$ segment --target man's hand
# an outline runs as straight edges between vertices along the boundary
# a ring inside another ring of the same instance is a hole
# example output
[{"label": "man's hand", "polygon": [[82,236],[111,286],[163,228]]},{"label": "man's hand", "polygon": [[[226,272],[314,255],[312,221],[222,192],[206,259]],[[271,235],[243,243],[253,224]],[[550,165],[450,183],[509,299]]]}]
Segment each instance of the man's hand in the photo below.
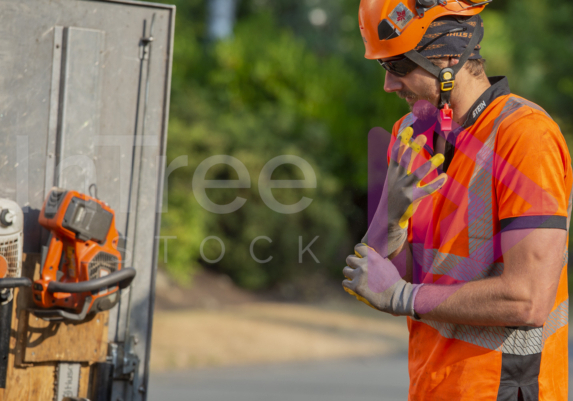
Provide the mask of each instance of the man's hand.
[{"label": "man's hand", "polygon": [[348,256],[346,260],[348,266],[344,268],[343,273],[347,280],[342,281],[345,291],[371,307],[384,312],[399,316],[415,316],[414,307],[414,300],[417,293],[422,284],[416,285],[408,283],[401,278],[395,266],[389,260],[384,258],[373,249],[364,244],[358,244],[355,248],[355,255]]},{"label": "man's hand", "polygon": [[392,148],[389,166],[382,196],[378,207],[368,232],[362,240],[381,254],[385,256],[391,255],[406,241],[408,221],[415,211],[420,202],[426,197],[439,190],[447,182],[447,174],[442,174],[426,185],[422,186],[421,182],[439,166],[444,162],[444,156],[440,154],[434,156],[413,172],[412,167],[416,157],[421,151],[426,143],[426,137],[422,135],[412,141],[413,130],[410,126],[400,133]]}]

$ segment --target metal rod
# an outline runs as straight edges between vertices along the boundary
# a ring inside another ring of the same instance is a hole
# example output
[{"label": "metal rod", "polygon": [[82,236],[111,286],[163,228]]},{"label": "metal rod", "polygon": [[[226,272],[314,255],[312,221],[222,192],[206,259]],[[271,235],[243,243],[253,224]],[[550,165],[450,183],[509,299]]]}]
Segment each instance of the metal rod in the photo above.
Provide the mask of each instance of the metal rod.
[{"label": "metal rod", "polygon": [[[143,177],[142,171],[143,167],[143,155],[146,125],[146,119],[148,107],[151,65],[152,56],[153,32],[156,14],[153,13],[151,21],[149,35],[146,39],[146,48],[144,48],[144,53],[147,49],[147,65],[143,112],[142,121],[142,131],[141,133],[142,141],[140,149],[139,162],[139,168],[137,184],[137,188],[135,193],[136,199],[135,216],[133,236],[133,250],[135,251],[137,235],[138,230],[137,229],[138,223],[137,214],[139,210],[139,202],[140,198],[139,194]],[[128,301],[125,334],[126,332],[126,340],[129,340],[130,326],[130,313],[132,297],[132,293],[130,289],[128,296]],[[134,380],[131,397],[134,398],[137,390],[138,385]],[[134,251],[131,255],[135,255]]]},{"label": "metal rod", "polygon": [[[158,168],[156,206],[157,204],[156,216],[154,228],[154,243],[152,261],[152,268],[150,286],[150,295],[148,313],[148,322],[145,345],[145,359],[143,363],[144,374],[140,382],[140,387],[139,391],[143,393],[143,400],[147,399],[149,378],[149,367],[151,351],[151,344],[153,319],[155,300],[155,292],[157,269],[158,237],[160,233],[161,219],[161,206],[163,198],[163,192],[165,176],[165,168],[164,163],[159,163]],[[169,92],[170,93],[172,69],[172,58],[168,57],[166,61],[166,69],[168,73],[164,89],[164,108],[165,112],[161,129],[164,134],[160,143],[159,154],[164,156],[167,142],[168,119],[170,100]],[[169,34],[168,45],[168,54],[173,54],[174,23],[170,21],[168,30]],[[174,14],[175,9],[171,10]]]},{"label": "metal rod", "polygon": [[[143,74],[145,63],[145,52],[150,43],[143,40],[147,37],[147,20],[144,20],[143,27],[142,38],[140,42],[143,47],[141,53],[137,94],[137,99],[135,120],[133,144],[132,154],[131,173],[128,191],[128,196],[127,213],[125,229],[123,236],[125,243],[124,248],[128,249],[128,241],[135,245],[135,241],[129,241],[131,213],[132,214],[131,206],[133,194],[133,188],[135,176],[134,171],[135,171],[136,153],[138,138],[141,99],[143,80]],[[121,298],[120,300],[118,310],[118,317],[116,324],[115,336],[114,341],[119,341],[121,310]],[[131,290],[129,294],[126,321],[126,331],[123,339],[124,341],[128,338],[129,322],[129,313],[131,302]],[[132,258],[133,256],[133,252],[131,252]]]}]

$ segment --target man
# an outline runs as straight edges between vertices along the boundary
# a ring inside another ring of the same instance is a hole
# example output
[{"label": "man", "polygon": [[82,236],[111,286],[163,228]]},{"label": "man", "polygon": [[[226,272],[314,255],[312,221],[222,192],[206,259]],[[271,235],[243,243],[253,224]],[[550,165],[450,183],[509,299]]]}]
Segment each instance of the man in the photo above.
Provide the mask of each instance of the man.
[{"label": "man", "polygon": [[362,0],[360,7],[360,27],[369,59],[377,59],[386,70],[385,90],[406,100],[413,111],[395,124],[388,154],[389,167],[383,194],[367,235],[346,262],[344,289],[375,309],[399,316],[408,316],[409,348],[410,400],[566,400],[568,388],[568,336],[567,245],[571,206],[572,173],[570,156],[558,126],[539,106],[510,93],[506,77],[486,78],[478,44],[483,36],[483,24],[479,15],[486,3],[467,0],[422,0],[403,2],[399,0]]}]

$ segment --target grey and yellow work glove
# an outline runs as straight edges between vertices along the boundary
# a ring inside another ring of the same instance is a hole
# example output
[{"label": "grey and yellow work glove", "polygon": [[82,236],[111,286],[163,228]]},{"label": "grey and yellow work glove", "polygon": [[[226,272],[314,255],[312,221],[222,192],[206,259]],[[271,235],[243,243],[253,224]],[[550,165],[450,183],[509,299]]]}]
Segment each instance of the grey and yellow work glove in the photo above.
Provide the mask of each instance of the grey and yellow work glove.
[{"label": "grey and yellow work glove", "polygon": [[426,185],[421,185],[422,181],[439,166],[444,162],[444,157],[441,153],[434,156],[413,172],[412,167],[417,155],[422,151],[427,139],[422,134],[412,141],[413,129],[409,127],[400,133],[392,148],[388,170],[383,192],[378,207],[368,231],[362,241],[370,246],[383,256],[388,256],[395,252],[407,240],[407,233],[408,221],[414,213],[421,200],[439,190],[447,182],[447,175],[443,173]]},{"label": "grey and yellow work glove", "polygon": [[411,284],[402,279],[398,271],[391,261],[383,257],[373,249],[363,244],[357,244],[355,248],[355,255],[348,256],[346,260],[348,266],[344,268],[343,273],[347,279],[343,281],[344,290],[372,308],[398,316],[409,316],[418,318],[414,310],[414,302],[417,292],[423,284]]}]

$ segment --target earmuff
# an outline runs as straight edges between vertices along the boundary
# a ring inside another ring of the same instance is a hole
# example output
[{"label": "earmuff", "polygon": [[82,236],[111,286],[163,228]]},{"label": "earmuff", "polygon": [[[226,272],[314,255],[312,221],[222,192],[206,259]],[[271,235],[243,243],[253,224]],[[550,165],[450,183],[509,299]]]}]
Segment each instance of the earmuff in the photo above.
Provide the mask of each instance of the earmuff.
[{"label": "earmuff", "polygon": [[[425,12],[432,8],[433,8],[440,4],[445,6],[449,0],[416,0],[416,10],[419,17],[423,19]],[[480,6],[491,3],[494,0],[458,0],[465,3],[470,7]]]},{"label": "earmuff", "polygon": [[439,0],[417,0],[417,6],[420,7],[429,8],[433,7],[437,5]]}]

